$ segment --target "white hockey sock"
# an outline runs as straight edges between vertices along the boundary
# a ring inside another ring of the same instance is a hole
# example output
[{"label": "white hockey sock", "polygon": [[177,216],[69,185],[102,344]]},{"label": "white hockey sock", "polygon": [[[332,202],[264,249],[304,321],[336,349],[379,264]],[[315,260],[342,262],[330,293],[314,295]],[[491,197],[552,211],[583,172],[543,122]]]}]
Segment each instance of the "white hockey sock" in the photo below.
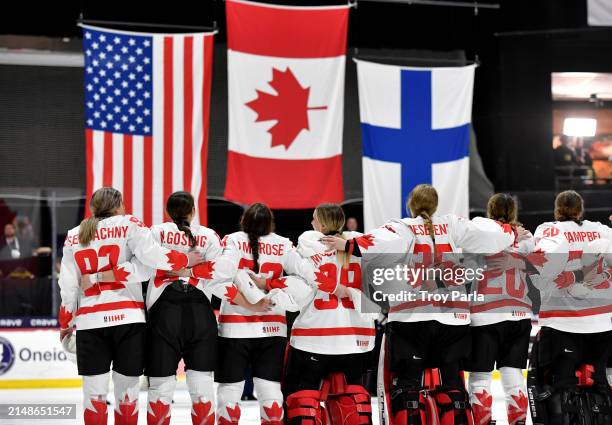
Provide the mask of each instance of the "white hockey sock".
[{"label": "white hockey sock", "polygon": [[148,401],[147,412],[147,419],[148,423],[163,423],[165,419],[171,417],[171,405],[176,384],[176,378],[173,374],[172,376],[162,377],[149,377]]},{"label": "white hockey sock", "polygon": [[217,420],[220,421],[222,417],[226,422],[224,423],[237,424],[240,418],[241,412],[239,404],[243,392],[245,381],[241,381],[234,383],[219,383],[217,390]]},{"label": "white hockey sock", "polygon": [[280,386],[280,382],[266,380],[259,378],[253,378],[254,386],[260,406],[260,415],[262,425],[278,425],[282,424],[283,414],[283,395]]},{"label": "white hockey sock", "polygon": [[197,425],[201,424],[214,423],[214,389],[213,372],[207,372],[197,371],[191,370],[187,370],[186,375],[186,380],[188,389],[192,402],[192,423]]},{"label": "white hockey sock", "polygon": [[139,376],[125,376],[113,370],[112,376],[114,388],[115,404],[115,423],[119,425],[136,423],[138,415],[138,400],[140,385]]},{"label": "white hockey sock", "polygon": [[103,402],[104,408],[106,411],[106,404],[107,394],[109,390],[109,381],[110,373],[103,374],[87,376],[83,376],[83,407],[94,412],[99,411],[99,407],[103,405],[96,402]]},{"label": "white hockey sock", "polygon": [[526,388],[523,377],[522,370],[518,368],[507,367],[503,367],[499,369],[501,380],[505,395],[506,401],[508,419],[509,425],[514,425],[520,421],[525,422],[528,408],[528,401],[526,395]]},{"label": "white hockey sock", "polygon": [[492,418],[492,403],[493,401],[491,391],[492,372],[471,372],[469,375],[468,386],[470,401],[474,415],[475,425],[488,425]]}]

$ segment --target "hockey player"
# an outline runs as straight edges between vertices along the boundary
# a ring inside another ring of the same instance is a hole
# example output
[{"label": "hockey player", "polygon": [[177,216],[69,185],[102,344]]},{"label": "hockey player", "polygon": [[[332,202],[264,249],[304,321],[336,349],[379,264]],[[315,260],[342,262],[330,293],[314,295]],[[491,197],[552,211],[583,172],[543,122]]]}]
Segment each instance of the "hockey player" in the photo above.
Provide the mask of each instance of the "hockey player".
[{"label": "hockey player", "polygon": [[[539,280],[534,280],[540,289],[542,302],[539,314],[540,333],[532,354],[528,379],[533,422],[553,425],[578,424],[612,424],[612,406],[610,392],[607,386],[605,369],[612,338],[612,292],[609,281],[592,283],[592,275],[597,274],[599,262],[584,265],[583,251],[591,243],[599,239],[612,239],[612,229],[599,223],[583,220],[584,205],[582,197],[574,191],[566,191],[559,194],[555,201],[555,221],[541,224],[535,232],[536,252],[543,252],[539,262],[536,258],[531,262],[540,265],[545,269],[548,264],[561,264],[560,270],[551,269],[541,275]],[[576,389],[579,383],[587,388]],[[577,378],[577,370],[581,379]]]},{"label": "hockey player", "polygon": [[[161,270],[178,270],[202,261],[198,254],[186,254],[164,248],[155,242],[150,231],[136,218],[125,214],[121,193],[113,188],[104,187],[94,192],[90,201],[92,216],[84,220],[80,226],[69,231],[64,245],[59,282],[62,302],[59,317],[61,339],[70,338],[75,324],[77,330],[76,349],[78,371],[83,377],[84,409],[84,420],[86,425],[101,425],[107,423],[107,410],[106,397],[109,381],[109,371],[112,363],[115,400],[115,423],[121,425],[137,424],[138,410],[139,376],[143,374],[145,346],[145,307],[140,280],[135,280],[128,261],[134,256],[145,265]],[[118,278],[115,282],[96,282],[97,273],[112,269]],[[81,274],[92,274],[95,284],[84,291],[80,291],[80,278]],[[126,267],[116,267],[125,262]]]},{"label": "hockey player", "polygon": [[[219,318],[219,352],[224,354],[219,357],[215,375],[215,379],[219,384],[217,392],[217,416],[219,424],[238,424],[241,413],[239,403],[243,391],[246,369],[250,366],[253,376],[254,385],[260,407],[261,423],[267,425],[281,425],[283,421],[283,397],[280,385],[282,366],[286,345],[287,324],[285,314],[287,307],[278,304],[269,311],[261,314],[251,311],[224,299],[222,303]],[[223,256],[233,261],[239,269],[251,271],[278,283],[284,271],[291,274],[308,275],[302,268],[305,263],[295,251],[290,240],[274,233],[274,222],[271,210],[265,204],[255,203],[246,210],[241,219],[241,231],[227,235],[224,239],[224,247]],[[291,302],[293,310],[297,310],[298,306]]]},{"label": "hockey player", "polygon": [[[470,349],[469,316],[468,302],[454,301],[418,300],[414,302],[391,303],[386,338],[386,351],[388,356],[384,359],[392,378],[388,391],[380,405],[383,410],[382,421],[396,425],[428,425],[426,403],[431,403],[431,399],[425,401],[422,389],[423,372],[427,368],[436,367],[440,369],[442,385],[432,394],[437,404],[441,424],[467,424],[471,419],[468,396],[460,375],[460,364]],[[471,221],[460,218],[454,215],[434,216],[438,203],[437,191],[430,185],[421,184],[415,187],[409,197],[407,206],[413,218],[393,220],[361,237],[347,241],[328,236],[322,240],[330,247],[352,251],[356,256],[366,252],[373,257],[387,253],[422,254],[424,266],[432,264],[432,258],[438,260],[443,252],[454,252],[458,249],[473,253],[496,253],[510,246],[514,241],[514,234],[508,225],[502,226],[490,219],[478,218]],[[415,290],[421,288],[415,283]]]},{"label": "hockey player", "polygon": [[[333,424],[355,425],[372,423],[370,394],[361,384],[370,352],[374,348],[375,328],[372,318],[360,313],[361,276],[360,259],[342,251],[330,251],[318,240],[325,235],[336,235],[343,239],[351,239],[361,234],[354,232],[341,232],[346,220],[342,208],[335,204],[321,204],[314,210],[312,225],[315,231],[308,231],[300,236],[297,251],[308,259],[317,270],[315,281],[310,283],[313,288],[309,296],[302,304],[301,310],[292,327],[289,352],[283,387],[286,398],[288,423],[292,425],[316,425],[328,422],[322,417],[327,415]],[[326,411],[321,410],[321,402],[325,402]]]},{"label": "hockey player", "polygon": [[[499,371],[506,400],[507,414],[509,425],[525,424],[528,407],[526,388],[523,379],[522,369],[526,367],[530,340],[532,309],[532,304],[527,292],[526,278],[524,261],[516,256],[530,254],[534,248],[533,237],[528,233],[525,239],[520,242],[515,240],[514,244],[502,253],[487,258],[487,269],[484,279],[474,283],[477,293],[483,296],[484,301],[473,301],[470,310],[472,345],[471,355],[466,363],[466,370],[470,371],[469,380],[470,399],[476,425],[488,425],[492,423],[492,394],[491,390],[492,372],[496,366]],[[517,209],[515,200],[509,194],[497,193],[489,199],[487,207],[487,216],[498,222],[510,225],[515,233],[517,228]]]}]

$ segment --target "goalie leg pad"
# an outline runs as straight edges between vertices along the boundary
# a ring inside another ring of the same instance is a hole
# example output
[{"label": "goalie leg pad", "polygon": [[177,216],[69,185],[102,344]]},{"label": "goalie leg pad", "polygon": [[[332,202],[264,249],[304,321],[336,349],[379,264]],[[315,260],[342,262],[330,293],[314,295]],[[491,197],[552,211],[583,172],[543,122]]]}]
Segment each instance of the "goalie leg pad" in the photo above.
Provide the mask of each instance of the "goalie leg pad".
[{"label": "goalie leg pad", "polygon": [[110,373],[106,373],[104,374],[87,376],[83,376],[83,393],[84,421],[85,425],[107,425],[107,407],[106,398],[109,387],[109,379]]},{"label": "goalie leg pad", "polygon": [[217,421],[218,425],[237,425],[240,419],[241,413],[239,402],[241,398],[245,382],[243,381],[232,383],[219,383],[217,391]]},{"label": "goalie leg pad", "polygon": [[334,373],[329,376],[330,385],[329,394],[327,398],[326,405],[332,425],[366,425],[372,423],[372,415],[371,398],[369,392],[363,387],[359,385],[347,385],[345,375],[341,373]]},{"label": "goalie leg pad", "polygon": [[492,372],[471,372],[469,376],[468,386],[475,424],[476,425],[489,425],[492,420],[492,408],[493,400],[491,390]]},{"label": "goalie leg pad", "polygon": [[191,369],[186,371],[186,380],[188,389],[192,402],[192,407],[191,416],[193,425],[214,425],[215,420],[214,405],[214,385],[213,372],[196,371]]},{"label": "goalie leg pad", "polygon": [[160,377],[149,377],[148,401],[147,412],[147,425],[169,425],[171,414],[171,405],[176,384],[176,378],[173,374],[172,376]]},{"label": "goalie leg pad", "polygon": [[260,416],[262,425],[282,425],[284,416],[283,407],[283,396],[279,382],[272,381],[259,378],[253,378],[253,381],[260,407]]},{"label": "goalie leg pad", "polygon": [[425,392],[416,388],[395,388],[391,394],[391,406],[393,418],[393,425],[430,425],[439,424],[437,410],[435,400]]},{"label": "goalie leg pad", "polygon": [[289,395],[286,400],[288,425],[326,425],[325,415],[321,406],[321,401],[324,398],[319,390],[301,390]]},{"label": "goalie leg pad", "polygon": [[603,386],[597,386],[584,390],[582,397],[582,401],[581,406],[583,411],[582,414],[586,417],[590,418],[589,424],[596,425],[607,425],[612,424],[612,390]]},{"label": "goalie leg pad", "polygon": [[434,399],[435,399],[438,410],[439,421],[440,425],[473,425],[474,421],[468,395],[465,389],[452,387],[441,387],[431,392]]},{"label": "goalie leg pad", "polygon": [[114,386],[115,406],[115,425],[137,425],[138,419],[138,399],[140,387],[139,376],[126,376],[114,371],[112,377]]}]

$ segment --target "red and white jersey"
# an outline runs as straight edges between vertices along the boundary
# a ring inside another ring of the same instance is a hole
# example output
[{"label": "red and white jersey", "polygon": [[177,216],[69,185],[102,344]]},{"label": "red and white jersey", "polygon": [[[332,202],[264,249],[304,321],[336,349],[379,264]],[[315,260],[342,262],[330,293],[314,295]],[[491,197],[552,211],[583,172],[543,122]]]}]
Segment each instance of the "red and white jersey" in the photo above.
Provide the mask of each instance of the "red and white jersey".
[{"label": "red and white jersey", "polygon": [[[315,269],[315,280],[307,283],[313,288],[310,295],[302,307],[292,327],[290,343],[292,347],[308,352],[324,354],[346,354],[368,352],[374,348],[376,331],[372,315],[362,314],[357,310],[353,299],[357,300],[361,295],[361,259],[352,255],[346,268],[335,251],[327,251],[326,247],[318,241],[324,234],[314,231],[308,231],[300,236],[297,251],[306,257]],[[334,293],[338,284],[352,288],[352,297],[339,298]],[[355,232],[345,232],[343,238],[350,239],[361,235]]]},{"label": "red and white jersey", "polygon": [[[192,233],[196,240],[196,250],[202,254],[205,262],[193,268],[194,277],[188,278],[179,278],[167,276],[165,270],[156,270],[148,285],[146,299],[147,308],[150,309],[160,296],[168,285],[177,280],[187,282],[203,292],[208,296],[212,294],[222,299],[233,299],[238,292],[236,287],[232,282],[233,273],[228,277],[226,270],[219,266],[216,261],[223,251],[220,239],[215,231],[204,226],[192,224],[190,228]],[[185,253],[191,251],[190,241],[187,235],[178,229],[177,225],[171,221],[162,224],[153,226],[151,230],[154,238],[163,247]]]},{"label": "red and white jersey", "polygon": [[[514,233],[509,225],[502,225],[492,220],[480,217],[468,220],[449,214],[432,217],[436,243],[436,253],[442,257],[445,253],[454,253],[495,254],[509,247],[514,241]],[[411,283],[403,282],[390,287],[393,293],[404,291],[414,293],[414,298],[409,298],[405,301],[390,301],[389,321],[412,322],[434,320],[444,324],[455,325],[465,325],[470,323],[469,309],[470,305],[467,296],[453,299],[453,296],[466,294],[465,287],[441,288],[434,292],[440,295],[448,295],[447,300],[427,297],[432,291],[421,291],[421,283],[417,282]],[[412,259],[420,265],[426,266],[432,263],[433,243],[426,225],[421,217],[392,220],[392,221],[356,239],[362,254],[390,254],[404,253],[411,254]]]},{"label": "red and white jersey", "polygon": [[[484,297],[484,300],[473,300],[470,309],[470,326],[481,326],[508,321],[515,321],[532,318],[532,303],[528,295],[525,268],[513,267],[504,270],[484,270],[484,279],[473,283],[474,292]],[[534,238],[530,237],[520,242],[515,241],[511,247],[499,254],[489,256],[485,259],[504,258],[513,257],[520,260],[534,250]]]},{"label": "red and white jersey", "polygon": [[612,229],[600,223],[584,220],[581,225],[571,221],[544,223],[538,227],[535,234],[536,246],[536,254],[542,253],[540,264],[543,270],[536,286],[540,289],[542,302],[539,314],[539,324],[563,331],[575,333],[590,333],[603,332],[612,330],[612,293],[611,282],[607,281],[595,287],[587,287],[581,281],[575,282],[573,271],[583,269],[583,252],[590,243],[599,239],[612,239]]},{"label": "red and white jersey", "polygon": [[[141,283],[142,279],[142,266],[138,271],[138,262],[130,262],[134,256],[144,265],[153,268],[167,270],[178,270],[187,266],[188,260],[186,255],[160,246],[154,239],[149,229],[135,217],[127,215],[118,215],[101,220],[98,225],[94,238],[88,246],[80,246],[78,236],[80,228],[76,227],[68,232],[64,246],[59,281],[62,301],[59,318],[61,328],[67,328],[74,317],[77,330],[106,327],[145,321],[144,306]],[[83,292],[80,288],[80,275],[113,270],[118,281],[102,282]]]},{"label": "red and white jersey", "polygon": [[[287,335],[287,323],[284,309],[277,307],[266,313],[257,313],[246,309],[223,298],[219,316],[219,336],[233,338],[255,338]],[[271,233],[259,238],[259,274],[266,274],[275,280],[279,278],[285,273],[294,274],[301,276],[309,274],[303,270],[305,262],[295,250],[290,239]],[[223,240],[224,249],[222,257],[232,262],[239,269],[253,269],[254,264],[247,234],[240,231],[227,235]]]}]

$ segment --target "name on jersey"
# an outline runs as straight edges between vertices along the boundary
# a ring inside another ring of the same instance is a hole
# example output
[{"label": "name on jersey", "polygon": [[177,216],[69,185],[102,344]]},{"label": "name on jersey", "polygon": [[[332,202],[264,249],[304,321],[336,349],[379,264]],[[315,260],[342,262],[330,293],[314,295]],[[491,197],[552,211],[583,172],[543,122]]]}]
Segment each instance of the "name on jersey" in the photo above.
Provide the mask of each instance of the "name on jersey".
[{"label": "name on jersey", "polygon": [[[261,242],[259,244],[259,254],[261,255],[282,256],[284,252],[284,244],[273,244]],[[246,253],[251,253],[251,249],[248,242],[242,241],[238,241],[238,249]]]},{"label": "name on jersey", "polygon": [[[422,235],[429,236],[429,230],[426,225],[422,224],[417,225],[407,225],[412,230],[414,234],[418,236]],[[433,224],[434,232],[434,236],[440,236],[448,234],[448,224]]]},{"label": "name on jersey", "polygon": [[[571,231],[567,232],[564,232],[564,236],[569,243],[578,242],[590,242],[597,239],[601,238],[599,232],[593,231],[594,232],[582,231]],[[543,237],[554,237],[560,235],[560,230],[554,227],[549,227],[544,229],[543,233]]]},{"label": "name on jersey", "polygon": [[[166,244],[180,246],[190,246],[190,241],[188,236],[183,232],[177,232],[169,231],[171,232],[161,231],[160,236],[160,240],[162,244]],[[200,235],[194,235],[196,242],[196,246],[200,247],[204,247],[207,240],[206,236]]]},{"label": "name on jersey", "polygon": [[[104,227],[97,229],[95,233],[94,240],[103,240],[110,239],[127,238],[127,233],[130,226],[117,226],[113,227]],[[66,246],[73,245],[78,245],[79,243],[78,233],[76,234],[67,236],[65,243]]]}]

